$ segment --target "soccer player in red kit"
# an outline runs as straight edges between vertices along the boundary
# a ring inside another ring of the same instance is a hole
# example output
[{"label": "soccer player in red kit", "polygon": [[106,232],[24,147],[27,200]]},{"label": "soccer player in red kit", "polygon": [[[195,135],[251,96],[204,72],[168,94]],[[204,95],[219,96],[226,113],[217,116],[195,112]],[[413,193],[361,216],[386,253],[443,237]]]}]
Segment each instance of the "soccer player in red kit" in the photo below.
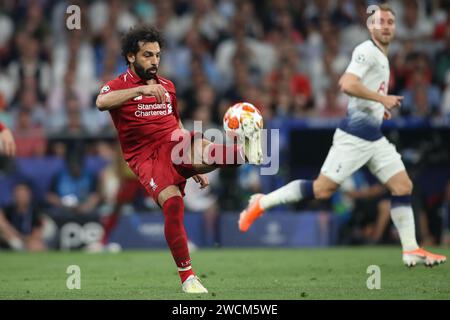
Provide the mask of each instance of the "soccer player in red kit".
[{"label": "soccer player in red kit", "polygon": [[13,136],[10,130],[4,125],[0,122],[0,153],[4,154],[7,156],[13,156],[15,155],[16,147]]},{"label": "soccer player in red kit", "polygon": [[[217,168],[229,165],[234,166],[246,162],[258,164],[262,162],[262,150],[234,144],[230,145],[215,144],[203,138],[201,134],[190,133],[184,130],[178,113],[175,86],[171,81],[158,75],[158,70],[163,42],[161,34],[151,26],[139,26],[129,31],[122,39],[122,53],[129,67],[125,73],[105,84],[97,98],[96,105],[100,111],[109,111],[116,127],[124,158],[148,193],[162,209],[165,220],[165,237],[178,269],[183,291],[189,293],[208,293],[192,270],[185,229],[183,224],[184,206],[183,199],[186,180],[191,177],[204,189],[208,184],[208,179],[204,174]],[[177,165],[172,156],[174,147],[179,148],[181,143],[183,147],[176,155],[188,160]],[[232,164],[225,164],[231,161],[210,161],[218,158],[216,154],[233,157]],[[197,163],[192,159],[197,159],[200,154],[201,163]],[[254,132],[260,130],[255,123]],[[251,140],[252,135],[244,137]],[[193,142],[200,138],[200,143]]]}]

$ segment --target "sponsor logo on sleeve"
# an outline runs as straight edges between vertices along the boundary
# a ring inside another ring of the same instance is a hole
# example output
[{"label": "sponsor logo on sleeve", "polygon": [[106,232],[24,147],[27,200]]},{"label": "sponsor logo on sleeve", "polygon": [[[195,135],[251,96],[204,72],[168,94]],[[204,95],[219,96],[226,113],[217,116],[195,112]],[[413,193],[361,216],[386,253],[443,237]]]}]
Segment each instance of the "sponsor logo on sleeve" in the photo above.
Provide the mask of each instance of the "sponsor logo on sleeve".
[{"label": "sponsor logo on sleeve", "polygon": [[102,94],[107,92],[110,91],[110,87],[107,85],[106,85],[101,88],[101,92]]},{"label": "sponsor logo on sleeve", "polygon": [[364,54],[360,53],[356,56],[355,62],[356,61],[357,63],[361,63],[361,64],[365,62],[366,60],[366,58]]}]

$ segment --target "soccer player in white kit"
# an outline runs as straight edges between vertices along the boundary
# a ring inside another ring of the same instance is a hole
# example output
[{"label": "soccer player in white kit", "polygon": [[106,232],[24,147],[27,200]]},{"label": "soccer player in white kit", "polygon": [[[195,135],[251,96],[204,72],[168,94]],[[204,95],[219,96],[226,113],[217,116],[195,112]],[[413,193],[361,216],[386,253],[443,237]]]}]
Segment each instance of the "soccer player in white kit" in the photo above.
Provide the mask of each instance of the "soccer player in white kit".
[{"label": "soccer player in white kit", "polygon": [[388,47],[395,34],[395,14],[389,5],[384,4],[379,6],[372,16],[368,26],[372,38],[360,44],[354,49],[351,62],[339,82],[341,90],[350,96],[347,115],[341,122],[334,135],[332,146],[316,181],[296,180],[268,194],[256,194],[251,197],[248,207],[240,214],[239,229],[243,232],[247,231],[251,224],[268,209],[281,204],[293,203],[306,199],[328,199],[338,188],[341,183],[364,165],[387,187],[391,194],[391,217],[399,233],[403,251],[403,262],[408,266],[414,266],[419,263],[431,266],[446,262],[446,256],[433,254],[419,247],[416,240],[414,217],[411,205],[411,195],[413,186],[400,156],[395,147],[382,135],[381,126],[383,119],[391,119],[391,110],[401,105],[402,97],[387,94],[390,74],[389,63],[387,56]]}]

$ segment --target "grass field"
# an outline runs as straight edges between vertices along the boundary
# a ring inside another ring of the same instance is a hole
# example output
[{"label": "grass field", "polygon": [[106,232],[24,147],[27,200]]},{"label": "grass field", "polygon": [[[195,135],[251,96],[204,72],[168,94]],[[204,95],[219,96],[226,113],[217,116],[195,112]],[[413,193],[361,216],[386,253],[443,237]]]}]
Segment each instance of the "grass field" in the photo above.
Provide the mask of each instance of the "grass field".
[{"label": "grass field", "polygon": [[[81,252],[53,252],[34,254],[0,252],[0,299],[177,299],[276,299],[292,299],[296,300],[311,299],[450,299],[450,269],[448,263],[431,269],[421,266],[409,269],[402,265],[398,247],[359,247],[355,248],[310,249],[230,249],[200,250],[192,254],[194,268],[210,292],[206,295],[187,295],[182,293],[172,259],[168,250],[136,251],[127,251],[115,254],[108,253],[96,254],[89,254]],[[67,275],[66,270],[69,265],[78,265],[81,269],[81,290],[69,290],[66,286]],[[370,265],[378,265],[381,269],[381,290],[367,290],[366,282],[369,275],[366,268]],[[436,249],[438,253],[450,255],[450,249]]]}]

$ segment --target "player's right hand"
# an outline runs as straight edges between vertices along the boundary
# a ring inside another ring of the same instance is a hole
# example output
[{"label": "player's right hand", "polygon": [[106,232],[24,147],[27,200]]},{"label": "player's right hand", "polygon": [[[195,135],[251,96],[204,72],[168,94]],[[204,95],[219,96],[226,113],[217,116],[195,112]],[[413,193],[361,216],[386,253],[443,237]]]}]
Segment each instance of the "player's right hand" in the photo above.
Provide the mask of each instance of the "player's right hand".
[{"label": "player's right hand", "polygon": [[404,97],[403,96],[387,95],[389,96],[384,96],[381,102],[387,110],[391,110],[397,107],[400,107]]},{"label": "player's right hand", "polygon": [[195,182],[200,184],[200,189],[204,189],[205,188],[209,185],[209,180],[207,176],[208,175],[202,174],[198,174],[191,177],[193,178]]},{"label": "player's right hand", "polygon": [[166,90],[161,84],[148,84],[150,85],[145,85],[139,88],[141,93],[144,95],[149,96],[155,96],[158,102],[161,103],[165,101],[165,95],[167,91]]}]

